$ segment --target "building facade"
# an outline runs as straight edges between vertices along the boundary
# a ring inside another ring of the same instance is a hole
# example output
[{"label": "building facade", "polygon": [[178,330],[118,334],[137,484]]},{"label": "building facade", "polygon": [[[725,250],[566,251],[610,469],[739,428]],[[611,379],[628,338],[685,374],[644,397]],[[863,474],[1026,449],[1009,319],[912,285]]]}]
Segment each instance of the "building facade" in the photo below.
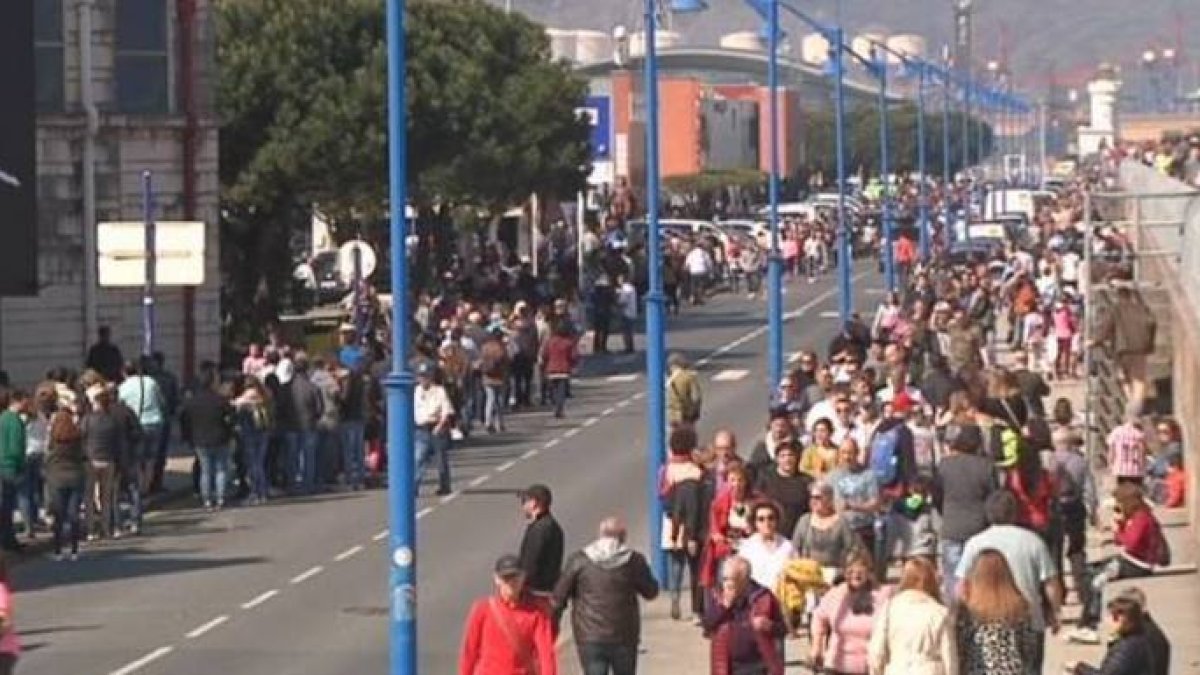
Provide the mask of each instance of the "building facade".
[{"label": "building facade", "polygon": [[198,221],[206,223],[205,279],[202,287],[158,289],[154,348],[164,353],[175,372],[190,373],[196,362],[219,359],[221,329],[218,224],[218,127],[214,112],[215,56],[211,0],[28,0],[35,4],[36,121],[39,287],[36,296],[0,298],[0,365],[17,385],[32,385],[50,366],[80,367],[99,326],[108,326],[126,358],[142,351],[142,290],[97,287],[95,224],[107,221],[142,221],[142,172],[152,172],[155,219]]}]

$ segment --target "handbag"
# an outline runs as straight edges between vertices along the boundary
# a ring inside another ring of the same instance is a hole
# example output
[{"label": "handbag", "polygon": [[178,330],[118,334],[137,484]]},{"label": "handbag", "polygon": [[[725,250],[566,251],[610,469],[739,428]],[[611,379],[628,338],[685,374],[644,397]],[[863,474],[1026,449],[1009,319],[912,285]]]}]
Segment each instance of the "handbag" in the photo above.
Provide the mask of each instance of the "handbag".
[{"label": "handbag", "polygon": [[501,631],[506,641],[516,654],[523,668],[532,675],[538,675],[539,669],[536,661],[533,657],[533,645],[519,635],[510,617],[505,614],[498,605],[497,600],[493,597],[488,602],[490,615]]}]

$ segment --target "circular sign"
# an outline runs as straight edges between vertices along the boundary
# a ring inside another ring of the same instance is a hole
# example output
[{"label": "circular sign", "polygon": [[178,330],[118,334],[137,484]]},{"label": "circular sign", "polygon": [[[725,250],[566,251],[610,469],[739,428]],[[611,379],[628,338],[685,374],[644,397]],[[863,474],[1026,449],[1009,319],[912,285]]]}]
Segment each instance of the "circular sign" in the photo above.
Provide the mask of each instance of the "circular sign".
[{"label": "circular sign", "polygon": [[338,269],[341,277],[347,284],[353,281],[355,262],[355,255],[359,257],[360,268],[362,279],[370,278],[377,266],[377,257],[372,247],[368,244],[360,240],[352,240],[341,246],[338,252]]},{"label": "circular sign", "polygon": [[408,567],[412,565],[414,560],[413,550],[410,548],[405,546],[401,546],[394,551],[393,556],[393,562],[399,567]]}]

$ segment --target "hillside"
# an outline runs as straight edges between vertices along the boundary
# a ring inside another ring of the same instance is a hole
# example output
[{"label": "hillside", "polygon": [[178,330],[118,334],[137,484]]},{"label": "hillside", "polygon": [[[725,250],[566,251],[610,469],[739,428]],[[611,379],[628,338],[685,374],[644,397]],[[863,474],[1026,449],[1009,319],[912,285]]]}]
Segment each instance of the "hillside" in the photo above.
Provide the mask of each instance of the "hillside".
[{"label": "hillside", "polygon": [[[1184,53],[1191,52],[1194,61],[1200,60],[1200,20],[1190,0],[976,0],[975,53],[980,61],[999,57],[1005,32],[1017,81],[1041,89],[1054,71],[1060,83],[1081,84],[1102,60],[1133,67],[1146,47],[1174,47],[1177,32],[1183,36]],[[917,33],[927,38],[933,52],[949,40],[952,26],[951,0],[842,0],[845,23],[850,34],[884,27],[889,33]],[[641,24],[641,0],[510,0],[515,8],[548,25],[561,28],[588,28],[607,32],[620,23],[632,28]],[[709,0],[710,8],[706,13],[675,18],[673,27],[692,43],[715,44],[723,33],[759,28],[758,20],[742,1],[736,0]],[[835,17],[835,0],[795,0],[797,6],[822,19]],[[785,28],[796,37],[809,32],[795,19],[789,19]],[[501,6],[506,0],[487,0]]]}]

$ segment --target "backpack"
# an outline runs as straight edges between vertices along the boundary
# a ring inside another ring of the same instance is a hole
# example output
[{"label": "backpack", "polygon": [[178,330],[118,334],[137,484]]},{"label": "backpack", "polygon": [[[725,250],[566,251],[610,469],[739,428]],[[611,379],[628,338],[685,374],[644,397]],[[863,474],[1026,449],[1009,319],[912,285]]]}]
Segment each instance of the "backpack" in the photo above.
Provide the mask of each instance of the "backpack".
[{"label": "backpack", "polygon": [[870,467],[878,478],[881,486],[889,486],[895,483],[900,475],[900,467],[899,446],[901,425],[897,425],[884,432],[877,432],[872,439],[870,445]]}]

